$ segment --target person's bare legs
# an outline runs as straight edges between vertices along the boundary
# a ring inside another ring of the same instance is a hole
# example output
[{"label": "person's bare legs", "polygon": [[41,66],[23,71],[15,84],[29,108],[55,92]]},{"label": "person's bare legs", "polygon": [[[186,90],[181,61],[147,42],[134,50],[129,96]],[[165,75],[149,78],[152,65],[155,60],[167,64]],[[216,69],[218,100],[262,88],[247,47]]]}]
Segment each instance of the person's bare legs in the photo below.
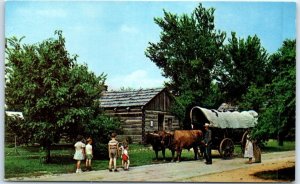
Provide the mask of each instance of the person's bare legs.
[{"label": "person's bare legs", "polygon": [[116,157],[113,158],[114,166],[114,171],[119,171],[117,170],[116,161]]},{"label": "person's bare legs", "polygon": [[126,163],[127,169],[128,171],[130,163],[130,162],[131,161],[127,160],[127,165]]},{"label": "person's bare legs", "polygon": [[112,171],[112,166],[113,158],[110,158],[109,163],[109,171]]},{"label": "person's bare legs", "polygon": [[81,163],[81,161],[79,159],[76,164],[76,173],[81,172],[81,167],[80,169]]}]

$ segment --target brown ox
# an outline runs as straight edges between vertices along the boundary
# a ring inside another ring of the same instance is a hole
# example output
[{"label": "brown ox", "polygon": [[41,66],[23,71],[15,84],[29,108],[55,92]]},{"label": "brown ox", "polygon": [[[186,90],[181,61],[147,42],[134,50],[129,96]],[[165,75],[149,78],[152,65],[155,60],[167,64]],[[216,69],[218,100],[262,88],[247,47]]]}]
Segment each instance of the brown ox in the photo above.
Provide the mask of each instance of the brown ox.
[{"label": "brown ox", "polygon": [[158,159],[158,151],[162,151],[163,159],[164,161],[165,159],[165,150],[166,148],[162,141],[162,139],[161,135],[162,135],[164,131],[157,131],[153,133],[146,133],[145,138],[145,142],[143,143],[147,144],[151,144],[154,151],[155,151],[156,159],[157,161]]},{"label": "brown ox", "polygon": [[203,134],[201,130],[175,130],[175,132],[173,133],[164,132],[160,135],[162,138],[163,142],[167,148],[168,147],[172,152],[172,160],[174,160],[174,155],[176,150],[177,153],[176,158],[177,156],[177,161],[180,161],[181,159],[181,155],[182,149],[188,149],[192,148],[194,149],[195,157],[193,158],[197,159],[198,151],[198,147],[201,146],[201,142]]}]

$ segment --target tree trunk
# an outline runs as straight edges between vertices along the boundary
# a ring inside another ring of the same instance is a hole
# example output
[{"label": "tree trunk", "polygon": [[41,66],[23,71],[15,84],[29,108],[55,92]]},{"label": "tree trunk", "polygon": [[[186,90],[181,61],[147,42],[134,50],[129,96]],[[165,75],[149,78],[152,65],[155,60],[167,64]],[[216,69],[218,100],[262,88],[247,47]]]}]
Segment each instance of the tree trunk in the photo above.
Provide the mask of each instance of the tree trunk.
[{"label": "tree trunk", "polygon": [[277,138],[278,146],[283,146],[283,137],[279,132]]},{"label": "tree trunk", "polygon": [[51,144],[46,144],[44,148],[45,148],[46,152],[46,156],[45,161],[47,163],[51,163],[52,159],[51,161],[51,153],[50,155],[51,148]]}]

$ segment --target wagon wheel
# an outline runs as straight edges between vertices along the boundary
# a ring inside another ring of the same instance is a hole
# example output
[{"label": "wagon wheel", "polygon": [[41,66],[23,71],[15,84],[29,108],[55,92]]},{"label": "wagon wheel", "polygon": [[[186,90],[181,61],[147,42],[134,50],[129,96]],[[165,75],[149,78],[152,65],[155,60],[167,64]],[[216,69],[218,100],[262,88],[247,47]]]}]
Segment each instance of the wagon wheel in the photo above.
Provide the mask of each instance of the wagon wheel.
[{"label": "wagon wheel", "polygon": [[244,154],[246,142],[247,136],[249,132],[247,131],[245,131],[242,137],[241,141],[241,145],[242,153]]},{"label": "wagon wheel", "polygon": [[220,144],[219,152],[222,158],[223,157],[225,159],[231,158],[233,156],[234,148],[234,144],[232,140],[228,138],[226,138],[222,140]]}]

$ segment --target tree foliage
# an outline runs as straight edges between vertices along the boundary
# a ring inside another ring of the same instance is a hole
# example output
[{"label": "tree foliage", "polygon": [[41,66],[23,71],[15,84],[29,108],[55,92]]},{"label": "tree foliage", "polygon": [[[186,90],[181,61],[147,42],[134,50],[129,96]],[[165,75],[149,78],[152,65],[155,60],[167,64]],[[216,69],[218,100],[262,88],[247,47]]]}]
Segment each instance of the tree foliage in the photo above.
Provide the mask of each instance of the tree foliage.
[{"label": "tree foliage", "polygon": [[252,37],[248,35],[247,39],[238,39],[235,32],[232,32],[232,37],[228,39],[228,43],[225,47],[225,56],[222,61],[219,65],[218,69],[218,80],[220,88],[224,96],[224,100],[232,103],[236,103],[240,102],[242,95],[245,94],[250,86],[253,85],[260,87],[264,86],[265,83],[271,81],[268,81],[270,73],[270,69],[268,67],[268,55],[266,51],[261,44],[259,39],[256,35]]},{"label": "tree foliage", "polygon": [[91,137],[93,140],[93,148],[94,158],[99,159],[104,159],[108,158],[108,155],[107,144],[110,139],[110,135],[114,132],[118,134],[122,133],[120,127],[120,121],[117,119],[103,114],[99,114],[93,119],[88,123],[84,124],[85,133],[84,136],[87,137]]},{"label": "tree foliage", "polygon": [[[206,9],[200,3],[190,15],[185,14],[181,15],[174,14],[164,10],[164,18],[154,18],[155,23],[161,28],[160,41],[157,43],[150,43],[146,51],[146,56],[160,68],[162,69],[164,76],[170,79],[170,82],[166,83],[166,85],[175,95],[180,96],[176,99],[183,107],[187,111],[186,107],[196,102],[206,105],[211,105],[211,98],[206,98],[211,95],[214,76],[214,69],[216,64],[220,59],[222,55],[222,48],[226,33],[216,30],[214,22],[214,8]],[[173,108],[178,116],[184,116],[185,121],[187,120],[187,116],[182,114],[183,111],[181,107]]]},{"label": "tree foliage", "polygon": [[62,31],[56,31],[57,39],[51,38],[37,44],[21,44],[21,40],[14,37],[7,39],[6,48],[6,104],[9,110],[23,112],[24,117],[24,121],[17,125],[19,131],[15,132],[25,143],[35,142],[40,143],[47,151],[47,161],[50,161],[50,147],[52,143],[57,143],[64,134],[73,139],[79,134],[83,135],[90,134],[93,129],[99,130],[105,126],[103,121],[94,122],[101,119],[101,113],[99,109],[99,100],[106,77],[104,74],[97,76],[93,73],[89,71],[87,65],[80,65],[76,63],[77,56],[70,56],[65,47],[65,40],[62,35]]},{"label": "tree foliage", "polygon": [[259,123],[254,132],[254,136],[263,139],[273,138],[277,137],[280,143],[285,138],[295,136],[295,113],[296,107],[295,103],[296,99],[296,40],[285,40],[281,48],[275,53],[270,56],[270,68],[272,68],[270,76],[272,80],[270,83],[266,83],[263,87],[252,86],[243,98],[244,100],[243,106],[246,107],[256,106],[259,110],[260,114]]},{"label": "tree foliage", "polygon": [[223,42],[225,38],[225,33],[215,29],[214,18],[214,8],[206,9],[200,3],[190,16],[186,14],[179,16],[179,15],[164,11],[164,18],[154,18],[155,23],[162,29],[159,43],[150,43],[146,51],[146,56],[160,68],[161,68],[165,77],[170,78],[170,82],[166,84],[176,94],[184,97],[187,101],[181,103],[190,103],[196,100],[200,102],[204,101],[206,95],[210,94],[211,84],[213,77],[213,69],[216,62],[218,62],[221,56]]},{"label": "tree foliage", "polygon": [[147,57],[159,67],[162,71],[164,76],[171,80],[165,85],[176,95],[177,105],[172,108],[173,112],[184,121],[184,129],[190,128],[189,111],[195,104],[209,108],[217,108],[222,102],[229,102],[240,107],[240,110],[244,110],[255,109],[259,114],[259,123],[254,132],[255,137],[265,139],[276,136],[280,137],[287,134],[292,135],[295,127],[295,83],[296,79],[295,60],[296,53],[295,46],[296,40],[285,40],[281,48],[276,53],[269,55],[262,45],[260,40],[257,35],[249,36],[246,38],[238,38],[235,32],[231,32],[231,38],[228,39],[228,43],[224,44],[225,37],[225,33],[215,29],[213,8],[205,9],[200,2],[191,15],[184,14],[179,15],[164,11],[164,17],[154,19],[155,23],[161,28],[160,39],[157,43],[150,43],[145,53]]}]

